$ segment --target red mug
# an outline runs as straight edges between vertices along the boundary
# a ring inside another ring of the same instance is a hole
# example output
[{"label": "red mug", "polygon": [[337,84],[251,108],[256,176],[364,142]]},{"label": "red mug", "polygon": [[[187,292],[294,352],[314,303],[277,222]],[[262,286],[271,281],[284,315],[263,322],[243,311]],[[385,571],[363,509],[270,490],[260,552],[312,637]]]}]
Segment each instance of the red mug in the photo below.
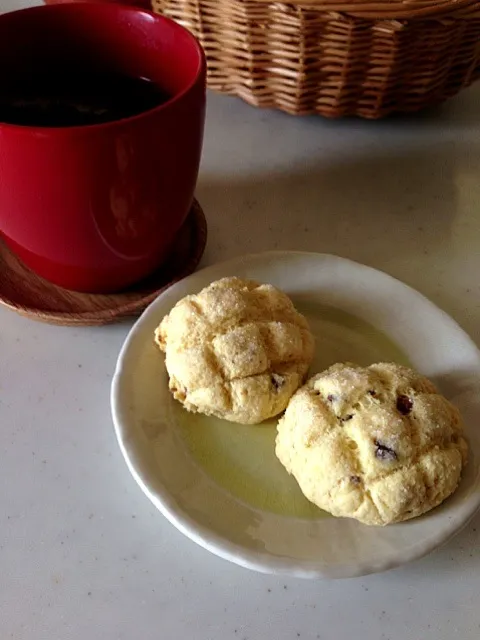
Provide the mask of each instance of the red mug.
[{"label": "red mug", "polygon": [[75,2],[86,2],[84,3],[93,2],[107,2],[116,3],[134,6],[139,7],[146,9],[151,9],[151,0],[44,0],[44,3],[48,5],[59,4],[65,4]]},{"label": "red mug", "polygon": [[147,276],[164,261],[191,207],[200,162],[205,114],[206,64],[201,46],[188,31],[167,18],[134,8],[115,4],[90,4],[78,3],[36,7],[0,15],[0,87],[3,75],[55,66],[65,72],[99,70],[146,78],[157,84],[172,97],[165,103],[132,117],[96,125],[50,128],[0,124],[0,233],[7,244],[25,264],[39,275],[56,284],[76,291],[105,292],[120,290]]}]

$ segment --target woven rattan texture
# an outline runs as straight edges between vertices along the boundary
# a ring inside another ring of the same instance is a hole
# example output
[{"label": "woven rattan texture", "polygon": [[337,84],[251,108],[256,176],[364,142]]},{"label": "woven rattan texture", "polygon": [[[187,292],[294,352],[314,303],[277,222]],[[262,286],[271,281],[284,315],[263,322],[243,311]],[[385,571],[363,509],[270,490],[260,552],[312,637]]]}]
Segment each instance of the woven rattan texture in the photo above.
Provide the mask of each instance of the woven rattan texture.
[{"label": "woven rattan texture", "polygon": [[456,3],[440,0],[435,3],[419,0],[407,3],[394,1],[341,3],[328,1],[310,5],[299,2],[292,4],[259,0],[153,0],[153,10],[171,17],[194,33],[203,45],[207,56],[209,88],[220,92],[239,96],[254,106],[280,109],[291,114],[300,115],[315,113],[330,117],[357,115],[368,118],[379,118],[394,112],[411,112],[439,103],[473,82],[480,74],[480,3],[462,0]]}]

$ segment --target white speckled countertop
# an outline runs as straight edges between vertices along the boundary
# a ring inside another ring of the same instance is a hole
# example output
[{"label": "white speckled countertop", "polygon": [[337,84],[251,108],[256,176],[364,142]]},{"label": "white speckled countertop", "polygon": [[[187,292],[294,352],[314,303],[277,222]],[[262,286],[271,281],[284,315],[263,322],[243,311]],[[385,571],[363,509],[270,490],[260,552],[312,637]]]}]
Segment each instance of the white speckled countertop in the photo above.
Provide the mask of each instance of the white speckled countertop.
[{"label": "white speckled countertop", "polygon": [[[0,624],[2,640],[270,640],[452,640],[477,640],[480,635],[480,516],[453,541],[424,560],[394,571],[366,578],[332,582],[301,581],[255,574],[214,557],[182,536],[153,507],[132,480],[115,441],[109,409],[109,388],[117,354],[130,325],[88,329],[60,328],[36,324],[4,309],[0,310],[0,453]],[[281,114],[254,110],[239,101],[211,95],[198,196],[207,214],[210,234],[204,265],[243,253],[275,248],[315,250],[339,254],[377,267],[416,287],[452,315],[480,344],[480,88],[479,84],[433,113],[375,123],[292,118]],[[28,1],[1,0],[1,11],[32,4]]]}]

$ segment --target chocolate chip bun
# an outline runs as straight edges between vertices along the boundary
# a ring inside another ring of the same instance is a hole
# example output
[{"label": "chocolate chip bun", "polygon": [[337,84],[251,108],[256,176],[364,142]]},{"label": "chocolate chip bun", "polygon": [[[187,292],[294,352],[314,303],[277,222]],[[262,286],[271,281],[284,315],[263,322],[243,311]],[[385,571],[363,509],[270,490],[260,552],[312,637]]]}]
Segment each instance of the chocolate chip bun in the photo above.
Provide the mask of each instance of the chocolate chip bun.
[{"label": "chocolate chip bun", "polygon": [[384,525],[414,518],[436,507],[455,491],[467,460],[467,445],[459,412],[436,388],[427,378],[404,366],[383,363],[364,367],[348,364],[336,364],[324,372],[311,378],[292,398],[286,411],[279,423],[276,444],[276,454],[289,473],[296,478],[304,495],[315,504],[336,516],[355,518],[368,525]]}]

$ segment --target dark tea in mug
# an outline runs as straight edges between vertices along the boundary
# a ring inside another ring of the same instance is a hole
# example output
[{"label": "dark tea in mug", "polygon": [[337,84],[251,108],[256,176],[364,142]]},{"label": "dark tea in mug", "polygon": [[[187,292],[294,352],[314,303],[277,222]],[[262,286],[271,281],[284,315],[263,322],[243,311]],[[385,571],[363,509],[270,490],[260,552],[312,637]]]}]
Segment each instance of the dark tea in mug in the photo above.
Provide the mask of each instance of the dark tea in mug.
[{"label": "dark tea in mug", "polygon": [[68,127],[94,125],[131,117],[152,109],[169,100],[169,94],[155,83],[145,78],[107,72],[70,70],[67,74],[58,71],[21,73],[3,80],[0,96],[0,123],[39,127]]}]

